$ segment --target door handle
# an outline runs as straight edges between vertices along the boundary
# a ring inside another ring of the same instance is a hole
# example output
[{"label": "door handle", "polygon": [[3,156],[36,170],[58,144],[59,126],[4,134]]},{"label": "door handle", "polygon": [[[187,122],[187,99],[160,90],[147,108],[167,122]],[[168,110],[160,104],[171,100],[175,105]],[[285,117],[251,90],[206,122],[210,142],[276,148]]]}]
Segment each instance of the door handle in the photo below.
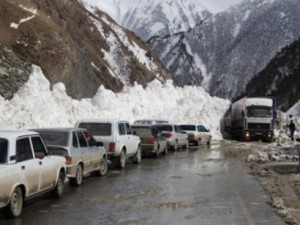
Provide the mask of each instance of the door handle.
[{"label": "door handle", "polygon": [[43,162],[39,161],[39,165],[42,165],[42,163]]},{"label": "door handle", "polygon": [[21,169],[24,170],[25,170],[25,166],[21,166]]}]

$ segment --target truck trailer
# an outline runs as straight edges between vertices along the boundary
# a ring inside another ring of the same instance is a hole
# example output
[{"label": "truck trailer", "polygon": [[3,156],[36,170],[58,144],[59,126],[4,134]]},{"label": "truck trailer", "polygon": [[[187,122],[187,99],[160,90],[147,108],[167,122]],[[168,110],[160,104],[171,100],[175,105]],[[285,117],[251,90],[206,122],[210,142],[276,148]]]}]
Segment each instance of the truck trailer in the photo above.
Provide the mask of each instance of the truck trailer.
[{"label": "truck trailer", "polygon": [[275,98],[267,97],[245,97],[237,101],[232,104],[230,118],[231,116],[231,135],[233,139],[241,140],[245,141],[258,140],[269,141],[270,143],[273,139],[273,126],[276,114]]}]

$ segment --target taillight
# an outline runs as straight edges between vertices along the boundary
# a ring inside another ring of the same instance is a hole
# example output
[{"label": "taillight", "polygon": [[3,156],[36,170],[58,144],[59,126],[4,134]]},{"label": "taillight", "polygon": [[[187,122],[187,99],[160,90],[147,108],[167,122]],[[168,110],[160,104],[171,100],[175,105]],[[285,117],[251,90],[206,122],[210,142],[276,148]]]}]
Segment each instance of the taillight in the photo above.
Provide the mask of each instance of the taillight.
[{"label": "taillight", "polygon": [[150,138],[149,136],[149,142],[152,143],[156,140],[155,139],[152,135]]},{"label": "taillight", "polygon": [[71,165],[72,163],[72,157],[68,156],[66,156],[66,163],[67,165]]},{"label": "taillight", "polygon": [[188,138],[190,141],[194,141],[195,139],[195,138],[194,134],[190,134],[189,133]]},{"label": "taillight", "polygon": [[109,143],[109,151],[114,152],[115,150],[115,143],[111,142],[113,143]]},{"label": "taillight", "polygon": [[172,137],[173,133],[171,132],[167,132],[166,135],[166,137]]}]

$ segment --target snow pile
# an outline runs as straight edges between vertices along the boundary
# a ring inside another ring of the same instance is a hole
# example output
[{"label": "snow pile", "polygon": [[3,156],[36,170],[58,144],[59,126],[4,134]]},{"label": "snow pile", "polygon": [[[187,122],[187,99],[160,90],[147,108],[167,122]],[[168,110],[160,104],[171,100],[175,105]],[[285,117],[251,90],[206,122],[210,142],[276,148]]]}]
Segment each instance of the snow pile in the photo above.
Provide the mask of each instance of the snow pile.
[{"label": "snow pile", "polygon": [[162,84],[157,81],[150,83],[146,89],[139,85],[135,84],[134,86],[125,88],[122,93],[115,93],[100,86],[94,97],[90,99],[74,100],[66,94],[65,86],[61,83],[57,83],[50,88],[50,83],[44,76],[40,68],[33,65],[33,71],[27,83],[15,94],[13,99],[9,101],[0,97],[0,129],[24,129],[46,127],[67,127],[74,126],[77,120],[84,118],[93,118],[124,119],[132,122],[137,119],[162,119],[167,120],[172,123],[203,123],[211,132],[213,139],[221,139],[220,128],[220,120],[230,104],[228,100],[212,97],[200,87],[190,86],[181,88],[172,86],[171,80],[165,84]]}]

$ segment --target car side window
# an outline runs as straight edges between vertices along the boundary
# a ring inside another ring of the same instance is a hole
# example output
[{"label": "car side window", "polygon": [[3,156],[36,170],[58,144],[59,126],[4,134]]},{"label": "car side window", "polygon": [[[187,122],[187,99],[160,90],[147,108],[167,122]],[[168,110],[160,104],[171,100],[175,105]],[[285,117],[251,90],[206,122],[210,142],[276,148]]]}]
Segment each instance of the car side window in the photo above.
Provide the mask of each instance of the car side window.
[{"label": "car side window", "polygon": [[4,139],[0,139],[0,164],[3,163],[7,163],[7,159],[8,147],[8,141]]},{"label": "car side window", "polygon": [[131,128],[128,123],[125,123],[126,131],[127,134],[132,134],[132,132]]},{"label": "car side window", "polygon": [[74,131],[72,134],[72,144],[74,148],[78,148],[78,140],[76,135]]},{"label": "car side window", "polygon": [[30,144],[29,138],[27,137],[28,138],[24,138],[17,140],[16,145],[16,161],[18,162],[22,162],[31,159],[33,159],[33,155]]},{"label": "car side window", "polygon": [[125,128],[123,123],[119,123],[118,126],[118,131],[119,135],[125,135],[126,133]]},{"label": "car side window", "polygon": [[180,130],[178,126],[174,126],[175,133],[176,132],[180,132]]},{"label": "car side window", "polygon": [[77,132],[78,139],[79,141],[80,147],[87,147],[88,145],[84,135],[82,132]]},{"label": "car side window", "polygon": [[35,156],[35,158],[44,158],[44,157],[46,154],[46,150],[44,145],[40,137],[33,137],[31,138],[34,152]]},{"label": "car side window", "polygon": [[201,132],[205,132],[205,128],[201,125],[200,124],[199,129]]},{"label": "car side window", "polygon": [[201,131],[201,126],[199,125],[198,124],[197,129],[200,133],[202,130]]}]

